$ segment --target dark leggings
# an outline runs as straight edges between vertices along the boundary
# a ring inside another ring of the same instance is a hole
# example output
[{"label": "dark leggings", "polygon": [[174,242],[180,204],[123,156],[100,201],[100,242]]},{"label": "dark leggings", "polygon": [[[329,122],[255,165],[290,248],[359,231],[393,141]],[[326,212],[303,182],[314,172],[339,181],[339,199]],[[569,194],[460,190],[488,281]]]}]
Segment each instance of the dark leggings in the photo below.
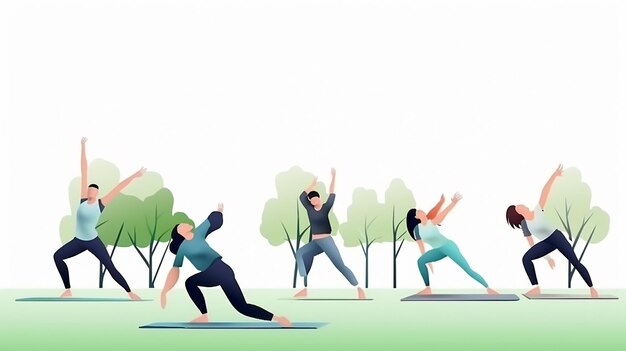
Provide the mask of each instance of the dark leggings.
[{"label": "dark leggings", "polygon": [[66,289],[70,289],[70,281],[68,268],[64,260],[75,256],[87,250],[93,254],[105,267],[109,272],[111,276],[126,292],[130,292],[131,290],[125,279],[123,277],[115,267],[101,239],[97,238],[87,241],[85,241],[75,238],[61,247],[61,248],[54,253],[54,261],[61,276]]},{"label": "dark leggings", "polygon": [[188,278],[185,283],[186,289],[190,297],[202,314],[207,314],[207,309],[204,297],[199,287],[209,287],[220,286],[231,304],[238,312],[252,318],[269,321],[273,318],[273,314],[262,308],[252,304],[247,303],[239,285],[236,280],[232,268],[225,263],[221,259],[217,259],[209,268]]},{"label": "dark leggings", "polygon": [[585,282],[590,287],[594,286],[589,273],[585,266],[580,262],[568,240],[565,237],[559,230],[557,230],[547,238],[531,247],[523,257],[523,265],[530,280],[533,285],[537,285],[538,282],[533,262],[531,261],[545,256],[556,249],[570,262],[579,273]]}]

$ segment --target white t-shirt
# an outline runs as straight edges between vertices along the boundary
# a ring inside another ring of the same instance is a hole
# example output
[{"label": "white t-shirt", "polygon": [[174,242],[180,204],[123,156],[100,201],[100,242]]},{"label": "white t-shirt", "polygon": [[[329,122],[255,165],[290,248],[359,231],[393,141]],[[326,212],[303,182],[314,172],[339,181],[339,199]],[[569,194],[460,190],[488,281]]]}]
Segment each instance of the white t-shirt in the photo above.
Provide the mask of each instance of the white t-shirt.
[{"label": "white t-shirt", "polygon": [[545,218],[545,214],[543,209],[538,205],[534,208],[534,218],[531,220],[522,220],[522,229],[524,233],[524,236],[528,236],[532,235],[541,241],[547,238],[558,229],[553,225]]}]

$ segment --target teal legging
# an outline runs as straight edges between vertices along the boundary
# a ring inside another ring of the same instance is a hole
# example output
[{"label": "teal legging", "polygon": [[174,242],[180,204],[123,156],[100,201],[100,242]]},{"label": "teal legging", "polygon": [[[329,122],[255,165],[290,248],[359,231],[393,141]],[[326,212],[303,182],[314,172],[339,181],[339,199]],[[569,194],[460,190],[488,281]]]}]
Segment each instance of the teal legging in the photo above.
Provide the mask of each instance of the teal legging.
[{"label": "teal legging", "polygon": [[482,276],[473,270],[472,270],[467,261],[461,253],[456,243],[450,240],[447,243],[440,247],[432,249],[426,252],[419,258],[417,262],[420,273],[426,286],[430,286],[429,276],[427,266],[428,263],[438,261],[446,257],[451,259],[459,266],[471,277],[486,288],[489,286]]}]

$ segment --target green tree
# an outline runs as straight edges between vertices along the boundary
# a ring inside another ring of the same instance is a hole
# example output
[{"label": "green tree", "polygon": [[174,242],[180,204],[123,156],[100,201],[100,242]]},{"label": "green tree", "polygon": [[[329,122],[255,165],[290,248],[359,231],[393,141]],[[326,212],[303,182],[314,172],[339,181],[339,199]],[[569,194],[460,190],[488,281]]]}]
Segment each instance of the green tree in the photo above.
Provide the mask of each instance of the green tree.
[{"label": "green tree", "polygon": [[403,180],[397,178],[392,180],[385,193],[385,197],[384,208],[381,220],[386,228],[385,234],[380,241],[385,242],[392,242],[392,247],[393,271],[392,280],[393,288],[397,288],[397,258],[405,240],[407,234],[405,222],[408,209],[415,207],[415,199],[411,190],[407,188]]},{"label": "green tree", "polygon": [[[563,231],[568,235],[574,249],[576,249],[581,241],[586,242],[578,257],[581,262],[590,244],[595,244],[600,242],[608,235],[610,218],[606,212],[597,206],[591,207],[591,190],[588,184],[582,181],[581,172],[576,168],[572,167],[564,171],[562,176],[554,182],[546,206],[547,216]],[[575,271],[572,265],[568,264],[567,276],[568,280],[568,288],[571,288],[571,284]]]},{"label": "green tree", "polygon": [[[279,173],[275,179],[275,184],[277,197],[269,199],[265,204],[260,227],[260,233],[273,246],[278,246],[288,243],[294,259],[294,266],[292,287],[296,288],[297,276],[296,251],[304,244],[310,241],[309,227],[310,227],[306,211],[299,201],[299,196],[315,176],[311,172],[306,172],[297,165],[286,171]],[[327,191],[323,182],[318,182],[315,190],[319,192],[323,201],[328,198]],[[338,225],[337,217],[331,211],[330,219],[333,230],[332,235],[336,234]]]},{"label": "green tree", "polygon": [[[168,188],[162,188],[154,194],[148,197],[142,202],[138,208],[131,212],[129,220],[133,226],[125,225],[127,236],[131,244],[144,262],[148,269],[148,284],[149,288],[153,288],[165,256],[168,250],[171,239],[171,231],[176,224],[183,223],[188,223],[193,225],[193,223],[185,213],[179,212],[173,213],[174,196]],[[161,243],[167,243],[160,256],[160,259],[156,256],[157,250]],[[145,253],[140,249],[148,249]],[[156,263],[158,258],[158,266]]]},{"label": "green tree", "polygon": [[365,287],[369,287],[369,269],[370,247],[374,242],[381,239],[385,229],[383,218],[385,211],[384,205],[378,202],[377,195],[373,189],[357,188],[353,192],[351,205],[347,208],[347,220],[339,226],[339,231],[344,240],[344,245],[348,247],[360,246],[365,258]]}]

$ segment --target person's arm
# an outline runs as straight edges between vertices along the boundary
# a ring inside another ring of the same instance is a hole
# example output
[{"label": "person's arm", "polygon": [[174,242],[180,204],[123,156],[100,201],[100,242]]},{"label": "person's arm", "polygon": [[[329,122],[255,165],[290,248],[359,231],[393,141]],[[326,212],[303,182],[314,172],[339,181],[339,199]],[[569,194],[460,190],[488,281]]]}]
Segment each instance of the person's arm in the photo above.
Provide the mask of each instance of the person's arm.
[{"label": "person's arm", "polygon": [[174,287],[177,282],[179,278],[179,267],[172,267],[167,276],[165,284],[163,289],[161,293],[161,308],[165,308],[167,301],[167,293]]},{"label": "person's arm", "polygon": [[445,201],[445,198],[443,194],[442,194],[440,199],[438,203],[427,213],[427,218],[432,220],[433,219],[436,217],[440,210],[442,206]]},{"label": "person's arm", "polygon": [[101,201],[104,206],[108,206],[111,200],[116,196],[127,186],[135,179],[142,176],[146,170],[143,166],[141,169],[130,176],[121,182],[116,186],[108,193],[103,197],[102,196]]},{"label": "person's arm", "polygon": [[[555,267],[555,261],[548,255],[547,255],[543,258],[547,260],[549,265],[551,269],[554,269]],[[534,240],[532,236],[526,236],[527,241],[530,247],[533,247],[534,245]]]},{"label": "person's arm", "polygon": [[336,193],[335,192],[335,186],[336,172],[335,168],[331,168],[331,181],[329,189],[329,193],[332,194]]},{"label": "person's arm", "polygon": [[212,212],[208,217],[207,220],[209,224],[209,226],[205,232],[205,238],[210,234],[221,227],[223,223],[223,204],[219,202],[217,211]]},{"label": "person's arm", "polygon": [[300,195],[299,197],[300,201],[305,208],[307,208],[312,207],[312,206],[307,196],[309,192],[311,192],[314,188],[317,182],[317,177],[315,177],[312,181],[307,187]]},{"label": "person's arm", "polygon": [[81,141],[81,196],[80,194],[81,199],[87,198],[88,182],[88,167],[86,155],[86,146],[87,138],[83,137]]},{"label": "person's arm", "polygon": [[445,218],[450,211],[455,207],[458,202],[462,197],[459,193],[455,193],[452,199],[450,204],[432,220],[433,224],[440,224]]},{"label": "person's arm", "polygon": [[317,183],[317,177],[314,177],[314,178],[310,184],[309,184],[305,190],[304,189],[305,194],[307,194],[312,191],[315,187]]},{"label": "person's arm", "polygon": [[554,182],[556,178],[562,175],[563,171],[563,166],[560,164],[543,187],[539,202],[539,205],[543,210],[544,208],[550,193],[550,191]]},{"label": "person's arm", "polygon": [[[422,240],[416,240],[416,241],[422,256],[425,252],[425,248],[424,244]],[[434,273],[434,269],[432,263],[428,263],[428,265],[431,271],[431,273]]]}]

